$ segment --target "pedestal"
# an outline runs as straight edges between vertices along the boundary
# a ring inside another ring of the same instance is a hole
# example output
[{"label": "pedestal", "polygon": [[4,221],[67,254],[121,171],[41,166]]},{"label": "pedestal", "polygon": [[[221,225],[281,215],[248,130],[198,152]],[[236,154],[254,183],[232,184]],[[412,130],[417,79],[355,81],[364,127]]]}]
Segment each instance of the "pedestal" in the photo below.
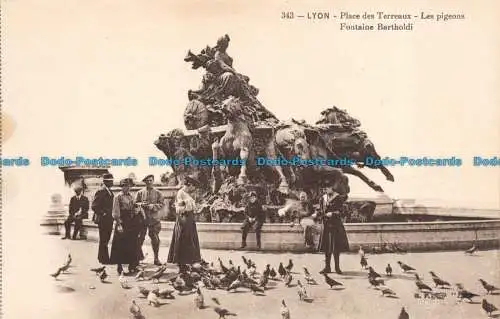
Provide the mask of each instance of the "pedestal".
[{"label": "pedestal", "polygon": [[44,234],[53,235],[62,235],[64,226],[63,224],[65,219],[66,219],[67,215],[64,205],[62,203],[62,196],[59,194],[54,194],[51,198],[51,204],[41,222],[41,226],[43,226],[44,230]]}]

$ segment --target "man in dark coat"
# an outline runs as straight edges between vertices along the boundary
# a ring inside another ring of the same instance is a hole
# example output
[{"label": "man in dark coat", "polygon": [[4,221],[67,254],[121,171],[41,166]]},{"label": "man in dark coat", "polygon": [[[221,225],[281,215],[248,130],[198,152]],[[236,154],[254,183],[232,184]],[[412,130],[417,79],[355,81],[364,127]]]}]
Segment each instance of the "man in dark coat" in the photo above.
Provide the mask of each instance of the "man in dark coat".
[{"label": "man in dark coat", "polygon": [[95,194],[92,204],[92,210],[94,211],[93,220],[98,226],[99,232],[99,237],[98,260],[101,264],[109,264],[109,257],[108,244],[110,240],[113,227],[113,215],[112,217],[113,201],[114,195],[110,188],[113,184],[113,174],[103,174],[103,186]]},{"label": "man in dark coat", "polygon": [[242,231],[242,242],[241,247],[242,249],[246,247],[246,240],[249,230],[253,227],[256,234],[257,248],[260,249],[261,247],[261,229],[265,221],[266,217],[265,213],[261,204],[258,200],[256,191],[251,191],[249,194],[249,201],[245,209],[246,217],[241,227]]},{"label": "man in dark coat", "polygon": [[323,222],[323,230],[319,244],[319,250],[325,253],[325,268],[319,273],[331,273],[331,258],[333,253],[335,265],[335,272],[341,274],[339,263],[339,257],[341,252],[345,252],[349,250],[349,244],[347,236],[341,217],[341,213],[340,213],[343,203],[347,200],[349,191],[348,180],[346,176],[342,174],[336,180],[333,186],[327,188],[326,193],[321,199],[320,204],[320,217]]},{"label": "man in dark coat", "polygon": [[73,236],[71,237],[73,240],[77,240],[77,236],[83,224],[83,219],[88,219],[89,202],[88,198],[82,194],[84,189],[80,186],[76,186],[74,190],[76,194],[70,199],[69,208],[69,215],[64,223],[65,229],[65,236],[61,239],[70,239],[71,228],[71,224],[74,222],[75,225],[74,228]]}]

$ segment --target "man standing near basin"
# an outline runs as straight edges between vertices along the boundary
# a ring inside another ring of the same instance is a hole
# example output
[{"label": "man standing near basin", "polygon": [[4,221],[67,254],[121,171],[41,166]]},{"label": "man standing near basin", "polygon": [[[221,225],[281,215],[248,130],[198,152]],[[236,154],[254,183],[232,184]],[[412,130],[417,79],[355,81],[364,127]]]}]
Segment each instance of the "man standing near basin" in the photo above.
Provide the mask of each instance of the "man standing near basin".
[{"label": "man standing near basin", "polygon": [[93,219],[94,223],[98,225],[99,233],[98,261],[102,264],[109,264],[110,261],[109,256],[108,245],[110,240],[113,227],[113,219],[112,212],[114,195],[110,188],[113,184],[114,179],[112,174],[103,174],[103,187],[96,192],[92,204],[92,209],[94,212]]},{"label": "man standing near basin", "polygon": [[[349,250],[349,244],[345,229],[341,217],[340,210],[344,202],[347,200],[349,191],[348,178],[343,174],[338,178],[337,178],[334,184],[326,189],[326,194],[321,197],[319,217],[323,220],[323,230],[319,244],[319,250],[325,253],[325,268],[319,273],[331,273],[331,258],[333,253],[335,265],[335,271],[338,275],[342,273],[339,263],[340,252],[345,252]],[[312,215],[315,218],[316,213]]]},{"label": "man standing near basin", "polygon": [[161,192],[153,187],[154,177],[153,175],[148,175],[142,180],[147,186],[139,191],[136,196],[136,204],[142,208],[145,216],[144,225],[139,237],[139,258],[140,260],[144,259],[144,255],[142,249],[146,234],[147,232],[151,240],[152,249],[154,254],[154,265],[161,265],[159,258],[159,253],[160,241],[159,234],[161,230],[161,223],[158,212],[161,210],[164,204],[164,198]]}]

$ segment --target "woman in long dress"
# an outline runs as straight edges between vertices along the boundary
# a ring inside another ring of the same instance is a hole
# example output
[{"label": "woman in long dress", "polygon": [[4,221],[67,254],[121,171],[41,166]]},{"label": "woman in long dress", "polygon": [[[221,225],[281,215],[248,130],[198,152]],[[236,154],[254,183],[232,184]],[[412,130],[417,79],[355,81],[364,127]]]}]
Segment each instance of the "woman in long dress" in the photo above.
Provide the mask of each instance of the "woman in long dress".
[{"label": "woman in long dress", "polygon": [[140,211],[136,209],[134,197],[130,193],[130,188],[134,183],[129,177],[120,181],[120,185],[123,189],[118,195],[114,197],[112,215],[115,222],[115,226],[111,249],[111,253],[110,258],[111,264],[117,264],[117,270],[120,275],[123,271],[123,264],[128,264],[128,269],[130,273],[135,272],[139,262],[139,235],[143,221],[143,217]]},{"label": "woman in long dress", "polygon": [[201,183],[198,180],[191,176],[187,176],[183,186],[178,192],[176,197],[175,206],[177,216],[174,228],[168,256],[167,262],[178,264],[180,273],[186,271],[186,265],[191,265],[198,262],[201,262],[201,257],[200,248],[194,214],[196,210],[196,205],[195,201],[191,195]]}]

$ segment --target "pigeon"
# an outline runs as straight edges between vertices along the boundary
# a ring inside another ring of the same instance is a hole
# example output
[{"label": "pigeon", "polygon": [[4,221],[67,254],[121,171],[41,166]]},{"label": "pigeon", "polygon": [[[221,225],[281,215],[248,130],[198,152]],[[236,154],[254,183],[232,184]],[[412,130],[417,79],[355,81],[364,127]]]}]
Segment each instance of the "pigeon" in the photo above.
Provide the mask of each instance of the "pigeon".
[{"label": "pigeon", "polygon": [[132,288],[128,282],[125,276],[124,277],[124,273],[122,272],[119,277],[119,281],[122,288],[125,289],[130,289]]},{"label": "pigeon", "polygon": [[248,286],[248,287],[253,293],[254,294],[261,293],[262,295],[265,291],[263,290],[265,289],[259,286],[260,285],[254,284],[253,283]]},{"label": "pigeon", "polygon": [[[267,264],[265,269],[263,273],[263,276],[269,277],[271,273],[271,271],[270,264]],[[275,273],[275,275],[274,278],[276,275]]]},{"label": "pigeon", "polygon": [[64,265],[69,266],[70,266],[70,265],[72,261],[72,257],[70,253],[69,253],[65,262]]},{"label": "pigeon", "polygon": [[203,309],[204,307],[204,297],[202,293],[200,288],[198,286],[194,300],[195,307],[198,309]]},{"label": "pigeon", "polygon": [[57,279],[57,278],[62,272],[61,266],[60,268],[58,268],[56,272],[49,275],[51,276],[55,279]]},{"label": "pigeon", "polygon": [[392,276],[392,268],[390,264],[387,264],[385,271],[386,271],[387,276]]},{"label": "pigeon", "polygon": [[369,282],[372,286],[376,288],[382,285],[384,285],[384,281],[380,278],[368,278]]},{"label": "pigeon", "polygon": [[105,282],[105,281],[108,277],[108,273],[107,275],[105,268],[101,273],[98,274],[98,276],[101,282]]},{"label": "pigeon", "polygon": [[366,269],[367,265],[368,267],[367,259],[363,256],[361,256],[360,259],[360,264],[362,268],[362,269]]},{"label": "pigeon", "polygon": [[279,275],[283,278],[284,278],[287,273],[287,272],[282,262],[280,262],[278,270]]},{"label": "pigeon", "polygon": [[400,313],[398,317],[398,319],[409,319],[409,315],[404,307],[402,307]]},{"label": "pigeon", "polygon": [[336,286],[343,286],[343,284],[337,281],[330,277],[325,273],[324,274],[325,281],[330,287],[330,289]]},{"label": "pigeon", "polygon": [[166,270],[167,269],[165,265],[162,265],[159,269],[148,278],[148,280],[152,280],[154,282],[156,279],[156,282],[159,282],[159,280],[163,275],[163,274]]},{"label": "pigeon", "polygon": [[143,319],[144,317],[141,312],[141,310],[139,306],[137,305],[135,300],[132,300],[132,303],[130,307],[129,308],[130,312],[133,316],[134,319]]},{"label": "pigeon", "polygon": [[282,319],[290,319],[290,311],[287,306],[284,300],[283,299],[281,304],[280,311],[280,312]]},{"label": "pigeon", "polygon": [[406,264],[401,262],[402,261],[397,261],[397,262],[403,271],[404,272],[413,271],[417,270],[416,269]]},{"label": "pigeon", "polygon": [[368,267],[369,271],[368,275],[369,279],[370,277],[373,278],[381,277],[380,274],[379,274],[376,272],[374,270],[371,266]]},{"label": "pigeon", "polygon": [[316,280],[314,279],[309,271],[306,267],[303,267],[304,271],[305,279],[308,284],[313,284],[313,285],[317,284]]},{"label": "pigeon", "polygon": [[274,279],[277,275],[277,273],[273,267],[270,271],[269,276]]},{"label": "pigeon", "polygon": [[490,303],[485,299],[483,299],[482,302],[482,309],[487,313],[490,318],[492,314],[492,313],[498,310],[498,308],[492,304]]},{"label": "pigeon", "polygon": [[150,290],[141,286],[139,286],[137,287],[139,292],[143,297],[147,297],[150,291]]},{"label": "pigeon", "polygon": [[392,290],[386,287],[381,289],[382,295],[383,296],[388,296],[395,297],[396,295],[396,293]]},{"label": "pigeon", "polygon": [[143,268],[139,268],[137,273],[135,277],[135,278],[137,281],[142,280],[144,280],[145,270]]},{"label": "pigeon", "polygon": [[105,270],[106,266],[102,266],[103,267],[94,268],[92,268],[89,270],[97,274],[100,273]]},{"label": "pigeon", "polygon": [[220,301],[217,299],[219,298],[213,297],[211,299],[215,304],[220,305],[221,305]]},{"label": "pigeon", "polygon": [[285,268],[288,272],[292,272],[291,271],[294,265],[291,258],[290,260],[289,258],[289,262],[288,264]]},{"label": "pigeon", "polygon": [[489,294],[496,291],[500,290],[500,289],[488,283],[484,280],[483,279],[479,279],[480,282],[485,290],[486,290],[487,294]]},{"label": "pigeon", "polygon": [[242,259],[244,263],[247,267],[248,269],[252,268],[253,263],[252,263],[251,259],[248,259],[244,257],[246,256],[242,256]]},{"label": "pigeon", "polygon": [[418,289],[421,290],[432,291],[432,288],[427,285],[420,280],[416,280],[415,283]]},{"label": "pigeon", "polygon": [[475,297],[479,297],[479,295],[471,292],[467,290],[465,290],[461,284],[456,284],[456,285],[458,289],[458,298],[462,300],[465,299],[469,300],[469,302],[472,302],[472,298]]},{"label": "pigeon", "polygon": [[155,306],[153,307],[158,307],[160,304],[158,298],[158,297],[155,290],[151,290],[148,295],[147,297],[148,303],[148,305]]},{"label": "pigeon", "polygon": [[471,255],[475,252],[477,251],[477,247],[475,245],[474,243],[471,248],[468,249],[463,253]]},{"label": "pigeon", "polygon": [[60,271],[64,273],[69,269],[70,265],[66,263],[66,264],[62,266],[58,269],[62,270]]},{"label": "pigeon", "polygon": [[242,282],[241,278],[242,276],[240,275],[228,286],[227,291],[233,290],[236,291],[237,289],[238,288],[242,286]]},{"label": "pigeon", "polygon": [[214,306],[214,311],[219,315],[219,319],[223,319],[227,317],[225,316],[237,316],[236,314],[231,312],[227,309],[216,306],[215,308]]},{"label": "pigeon", "polygon": [[173,293],[176,291],[171,289],[165,288],[163,289],[158,289],[157,293],[158,297],[165,299],[175,299],[175,297],[173,295]]},{"label": "pigeon", "polygon": [[221,257],[218,257],[218,261],[222,272],[227,274],[229,271],[230,270],[226,267],[224,265],[221,259],[219,258]]},{"label": "pigeon", "polygon": [[450,287],[451,286],[450,283],[447,282],[443,280],[439,277],[432,271],[428,272],[430,273],[434,282],[436,287],[440,286],[442,287],[446,286]]},{"label": "pigeon", "polygon": [[300,281],[301,280],[297,280],[297,284],[298,288],[297,292],[299,297],[299,300],[303,301],[304,300],[308,299],[308,297],[307,292],[305,288]]},{"label": "pigeon", "polygon": [[266,285],[268,284],[268,277],[266,276],[261,276],[260,281],[259,279],[259,283],[258,285],[264,289],[266,289]]}]

